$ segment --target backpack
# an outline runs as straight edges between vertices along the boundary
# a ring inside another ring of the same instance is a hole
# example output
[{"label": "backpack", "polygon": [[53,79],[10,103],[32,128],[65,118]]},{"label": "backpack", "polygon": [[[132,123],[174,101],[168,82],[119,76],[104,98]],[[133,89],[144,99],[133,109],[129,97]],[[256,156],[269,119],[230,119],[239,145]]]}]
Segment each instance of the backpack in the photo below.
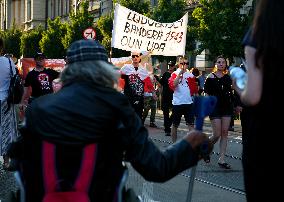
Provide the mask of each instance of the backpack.
[{"label": "backpack", "polygon": [[10,77],[11,75],[10,85],[8,91],[8,95],[7,102],[10,107],[10,104],[19,104],[21,101],[24,91],[23,82],[21,77],[16,70],[16,74],[13,75],[12,67],[10,59],[8,58],[10,66]]}]

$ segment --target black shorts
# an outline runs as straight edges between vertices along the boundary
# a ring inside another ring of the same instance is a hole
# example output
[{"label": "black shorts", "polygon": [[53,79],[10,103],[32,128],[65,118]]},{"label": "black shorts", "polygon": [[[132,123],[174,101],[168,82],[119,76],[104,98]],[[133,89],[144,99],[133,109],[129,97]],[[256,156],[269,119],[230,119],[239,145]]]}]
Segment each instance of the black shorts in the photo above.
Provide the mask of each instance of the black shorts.
[{"label": "black shorts", "polygon": [[181,105],[173,105],[172,114],[173,122],[173,126],[178,127],[180,123],[182,115],[184,115],[185,120],[186,124],[194,125],[194,117],[193,108],[193,104],[183,104]]},{"label": "black shorts", "polygon": [[215,119],[221,119],[221,117],[232,117],[233,113],[233,106],[231,105],[226,105],[228,106],[222,105],[224,106],[216,106],[212,113],[209,116],[210,120]]}]

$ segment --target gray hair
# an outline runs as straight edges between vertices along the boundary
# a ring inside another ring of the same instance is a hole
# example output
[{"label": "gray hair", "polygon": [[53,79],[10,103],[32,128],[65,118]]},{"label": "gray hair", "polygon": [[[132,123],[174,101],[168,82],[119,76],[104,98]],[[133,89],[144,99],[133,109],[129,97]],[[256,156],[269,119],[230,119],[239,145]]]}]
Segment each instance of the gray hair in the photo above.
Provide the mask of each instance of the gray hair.
[{"label": "gray hair", "polygon": [[101,61],[87,60],[89,61],[84,61],[76,62],[69,64],[68,64],[62,72],[60,78],[63,84],[63,85],[67,83],[81,80],[82,81],[88,81],[97,85],[114,88],[114,85],[118,83],[119,71],[115,70],[113,65],[106,63],[108,62]]}]

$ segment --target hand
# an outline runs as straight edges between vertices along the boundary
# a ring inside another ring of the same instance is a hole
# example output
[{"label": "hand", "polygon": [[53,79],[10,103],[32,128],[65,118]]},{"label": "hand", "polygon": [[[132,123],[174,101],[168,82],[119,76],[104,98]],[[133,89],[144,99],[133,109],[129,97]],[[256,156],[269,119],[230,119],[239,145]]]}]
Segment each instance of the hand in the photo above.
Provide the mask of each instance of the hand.
[{"label": "hand", "polygon": [[243,89],[238,88],[236,84],[236,79],[233,78],[232,81],[232,88],[239,96],[241,94],[242,90]]},{"label": "hand", "polygon": [[[206,134],[203,133],[194,129],[188,133],[187,134],[187,135],[183,138],[190,143],[193,149],[194,150],[200,153],[200,159],[204,158],[204,149],[208,150],[206,152],[207,156],[208,155],[212,152],[214,145],[213,143]],[[206,146],[206,148],[202,148],[205,146]]]},{"label": "hand", "polygon": [[24,110],[28,107],[27,106],[26,104],[21,104],[23,103],[19,104],[19,110],[22,111],[26,111]]},{"label": "hand", "polygon": [[181,70],[180,68],[179,76],[180,76],[185,72],[183,68]]},{"label": "hand", "polygon": [[240,106],[236,106],[235,109],[235,113],[238,114],[241,112],[242,112],[242,107]]}]

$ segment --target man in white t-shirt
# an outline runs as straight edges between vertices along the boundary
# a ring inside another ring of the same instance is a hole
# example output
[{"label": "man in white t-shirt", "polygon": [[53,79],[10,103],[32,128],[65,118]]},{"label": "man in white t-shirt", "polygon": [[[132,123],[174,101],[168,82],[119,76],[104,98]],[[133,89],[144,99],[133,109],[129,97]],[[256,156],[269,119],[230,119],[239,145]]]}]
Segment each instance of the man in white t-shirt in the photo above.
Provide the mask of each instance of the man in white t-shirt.
[{"label": "man in white t-shirt", "polygon": [[175,143],[177,139],[177,129],[180,123],[182,115],[184,115],[185,121],[189,128],[189,132],[193,128],[194,124],[193,110],[192,105],[193,107],[193,100],[191,95],[197,88],[194,76],[191,72],[188,71],[188,67],[189,63],[187,58],[182,56],[183,57],[178,57],[178,66],[177,70],[172,73],[169,80],[169,84],[170,88],[174,91],[173,96],[172,104],[173,104],[172,116],[173,118],[171,134],[172,140]]}]

